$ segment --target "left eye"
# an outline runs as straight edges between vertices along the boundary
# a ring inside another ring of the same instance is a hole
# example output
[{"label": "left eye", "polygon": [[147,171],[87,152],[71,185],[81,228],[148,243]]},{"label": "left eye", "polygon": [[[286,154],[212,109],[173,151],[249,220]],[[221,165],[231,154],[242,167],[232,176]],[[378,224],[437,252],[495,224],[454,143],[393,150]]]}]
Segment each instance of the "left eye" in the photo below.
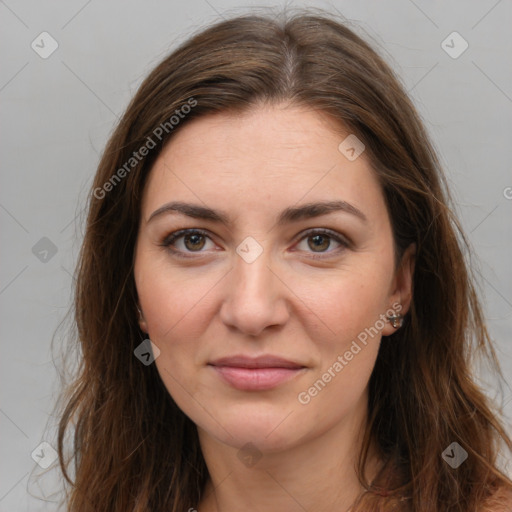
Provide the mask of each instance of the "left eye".
[{"label": "left eye", "polygon": [[346,248],[350,245],[345,239],[334,232],[323,230],[314,230],[308,232],[302,237],[301,242],[305,241],[310,249],[312,249],[313,253],[318,253],[322,254],[327,252],[330,253],[335,252],[335,250],[327,251],[327,249],[331,246],[333,239],[339,246]]},{"label": "left eye", "polygon": [[[188,229],[174,232],[167,236],[160,245],[167,248],[175,255],[179,257],[190,257],[186,254],[201,253],[206,244],[206,239],[213,242],[207,232],[196,229]],[[315,229],[305,233],[300,240],[298,246],[303,242],[307,242],[307,246],[311,249],[313,253],[320,254],[337,252],[336,250],[326,251],[334,241],[343,248],[347,248],[350,244],[345,238],[333,231],[322,229]],[[176,248],[178,240],[182,242],[182,248]],[[313,256],[314,258],[323,256]]]}]

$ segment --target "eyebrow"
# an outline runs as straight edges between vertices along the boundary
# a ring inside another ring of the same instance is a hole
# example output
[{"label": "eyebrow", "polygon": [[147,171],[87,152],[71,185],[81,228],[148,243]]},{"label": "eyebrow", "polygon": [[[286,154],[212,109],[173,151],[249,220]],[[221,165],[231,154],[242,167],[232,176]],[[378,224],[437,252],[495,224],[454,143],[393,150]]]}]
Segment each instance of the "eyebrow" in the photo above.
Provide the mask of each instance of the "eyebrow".
[{"label": "eyebrow", "polygon": [[[295,207],[288,207],[281,212],[277,220],[277,225],[283,225],[301,220],[313,218],[331,213],[340,211],[351,214],[355,216],[364,222],[367,222],[367,218],[363,212],[349,203],[344,201],[340,201],[313,202]],[[222,211],[217,211],[207,207],[183,202],[176,201],[165,204],[153,212],[147,221],[148,224],[152,219],[165,213],[179,213],[192,218],[206,220],[215,222],[230,226],[231,222],[228,214]]]}]

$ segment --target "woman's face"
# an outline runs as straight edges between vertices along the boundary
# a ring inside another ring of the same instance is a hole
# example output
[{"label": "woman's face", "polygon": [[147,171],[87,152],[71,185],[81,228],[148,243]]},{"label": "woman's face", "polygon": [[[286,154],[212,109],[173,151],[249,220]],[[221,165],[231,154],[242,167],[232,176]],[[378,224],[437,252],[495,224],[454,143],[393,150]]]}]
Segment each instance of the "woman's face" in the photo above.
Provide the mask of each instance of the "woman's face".
[{"label": "woman's face", "polygon": [[[342,429],[364,417],[367,401],[367,386],[377,355],[381,336],[396,331],[384,318],[394,308],[404,314],[408,308],[412,267],[407,263],[395,273],[392,232],[382,191],[363,152],[349,140],[338,148],[349,132],[341,136],[330,121],[317,112],[283,107],[259,107],[244,115],[218,114],[197,119],[184,126],[163,150],[152,169],[143,196],[141,224],[136,248],[135,279],[143,317],[139,324],[161,352],[154,363],[170,395],[203,434],[236,448],[251,443],[262,451],[275,452],[310,441],[333,429]],[[335,209],[303,208],[307,205],[337,202]],[[187,234],[169,238],[180,230],[192,230]],[[182,208],[171,209],[170,203],[179,203]]]}]

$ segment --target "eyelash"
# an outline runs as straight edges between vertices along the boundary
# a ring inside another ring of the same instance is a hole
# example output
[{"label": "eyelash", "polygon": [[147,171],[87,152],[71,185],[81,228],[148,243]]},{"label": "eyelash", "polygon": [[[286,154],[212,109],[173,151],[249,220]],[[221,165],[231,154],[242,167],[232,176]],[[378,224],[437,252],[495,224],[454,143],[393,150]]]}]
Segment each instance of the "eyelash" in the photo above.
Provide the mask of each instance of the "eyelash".
[{"label": "eyelash", "polygon": [[[333,253],[338,253],[345,249],[349,248],[351,244],[345,238],[333,231],[322,228],[314,228],[305,232],[297,243],[314,235],[321,235],[326,237],[339,243],[342,247],[337,250],[321,253],[311,253],[310,259],[326,259]],[[158,245],[166,248],[175,256],[183,258],[195,258],[195,256],[189,256],[181,251],[171,248],[171,245],[177,240],[187,235],[199,234],[208,238],[211,239],[207,231],[195,228],[176,231],[166,236],[162,243]],[[196,252],[200,254],[201,250]],[[189,252],[189,254],[194,254],[193,252]],[[323,255],[327,253],[327,257]]]}]

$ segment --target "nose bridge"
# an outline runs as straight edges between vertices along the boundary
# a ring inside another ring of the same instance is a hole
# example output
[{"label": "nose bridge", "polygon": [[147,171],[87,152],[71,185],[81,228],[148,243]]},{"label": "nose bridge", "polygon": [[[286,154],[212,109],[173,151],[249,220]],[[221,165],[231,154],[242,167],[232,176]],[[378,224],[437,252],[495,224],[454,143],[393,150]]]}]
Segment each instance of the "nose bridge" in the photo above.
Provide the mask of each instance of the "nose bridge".
[{"label": "nose bridge", "polygon": [[270,249],[264,247],[253,239],[252,240],[242,242],[237,248],[237,256],[235,259],[234,267],[235,288],[239,289],[238,284],[240,284],[242,290],[253,295],[268,295],[271,291],[271,282],[273,274],[270,268],[271,264]]},{"label": "nose bridge", "polygon": [[222,310],[224,321],[247,333],[256,335],[267,326],[274,325],[284,322],[287,316],[287,310],[281,289],[282,284],[272,268],[271,249],[263,243],[258,242],[255,238],[247,237],[237,248],[230,280],[225,296]]},{"label": "nose bridge", "polygon": [[263,241],[258,242],[254,237],[248,236],[240,243],[236,249],[237,254],[234,265],[234,281],[233,286],[238,300],[267,302],[270,301],[273,290],[272,282],[275,277],[270,269],[271,263],[271,251],[269,245]]}]

